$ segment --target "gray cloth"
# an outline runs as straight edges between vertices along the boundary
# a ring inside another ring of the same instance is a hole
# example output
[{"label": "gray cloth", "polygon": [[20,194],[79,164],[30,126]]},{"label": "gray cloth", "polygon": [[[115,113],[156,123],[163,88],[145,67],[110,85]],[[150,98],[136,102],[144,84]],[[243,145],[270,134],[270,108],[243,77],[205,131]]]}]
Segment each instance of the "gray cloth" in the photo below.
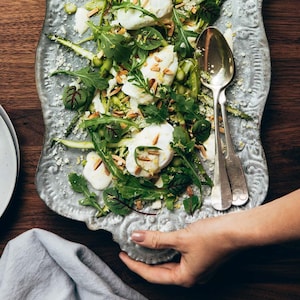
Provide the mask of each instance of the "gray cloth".
[{"label": "gray cloth", "polygon": [[122,282],[100,258],[85,246],[68,241],[54,234],[44,230],[38,229],[32,229],[22,234],[9,242],[6,247],[0,260],[0,299],[3,300],[52,299],[59,300],[84,299],[82,300],[104,299],[108,300],[112,299],[143,300],[146,298]]}]

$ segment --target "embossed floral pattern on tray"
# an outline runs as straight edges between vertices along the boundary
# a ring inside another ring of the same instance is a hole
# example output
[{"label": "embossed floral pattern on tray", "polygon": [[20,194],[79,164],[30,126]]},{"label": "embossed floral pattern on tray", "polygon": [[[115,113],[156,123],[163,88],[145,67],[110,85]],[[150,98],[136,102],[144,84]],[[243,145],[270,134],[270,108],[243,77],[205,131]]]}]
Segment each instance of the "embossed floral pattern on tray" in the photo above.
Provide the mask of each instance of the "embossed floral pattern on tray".
[{"label": "embossed floral pattern on tray", "polygon": [[[85,222],[91,230],[103,229],[111,232],[115,241],[133,258],[149,263],[157,263],[171,259],[176,253],[172,250],[150,250],[134,245],[130,240],[130,234],[135,229],[147,229],[167,231],[179,229],[199,219],[216,216],[222,213],[214,210],[210,205],[209,192],[205,199],[202,208],[192,216],[187,215],[183,209],[178,209],[173,212],[163,208],[156,216],[150,215],[143,215],[133,212],[125,217],[117,216],[113,214],[97,219],[92,208],[83,207],[78,204],[79,195],[73,192],[68,183],[67,176],[71,171],[75,171],[80,168],[76,163],[79,151],[65,150],[61,147],[51,147],[51,138],[61,134],[61,127],[66,124],[71,117],[62,107],[60,96],[62,85],[61,78],[50,77],[49,74],[59,66],[78,65],[83,62],[77,57],[70,54],[66,56],[62,48],[48,40],[45,34],[50,32],[61,33],[60,31],[68,32],[72,25],[68,23],[67,17],[62,13],[64,2],[57,0],[47,0],[47,10],[43,30],[37,50],[36,63],[36,75],[37,87],[42,107],[46,131],[44,144],[36,175],[36,184],[38,192],[41,198],[52,210],[65,217]],[[249,189],[250,200],[244,207],[232,207],[228,212],[244,209],[249,209],[262,203],[266,195],[268,187],[268,172],[263,149],[260,140],[260,128],[261,120],[270,85],[270,61],[268,44],[265,34],[261,12],[262,0],[228,0],[223,4],[221,18],[214,24],[223,32],[230,26],[234,34],[233,43],[233,49],[237,70],[233,85],[228,90],[228,100],[232,103],[239,103],[242,110],[253,117],[253,121],[247,121],[237,118],[230,118],[230,124],[234,143],[242,160]]]}]

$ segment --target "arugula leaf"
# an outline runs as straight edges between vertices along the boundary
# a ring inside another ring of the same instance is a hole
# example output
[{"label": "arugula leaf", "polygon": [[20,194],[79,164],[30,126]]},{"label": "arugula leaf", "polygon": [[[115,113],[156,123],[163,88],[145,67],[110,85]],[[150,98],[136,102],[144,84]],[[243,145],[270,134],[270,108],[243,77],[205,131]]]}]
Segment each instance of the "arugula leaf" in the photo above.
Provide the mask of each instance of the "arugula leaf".
[{"label": "arugula leaf", "polygon": [[176,26],[176,30],[177,36],[176,38],[174,50],[179,53],[182,57],[191,57],[194,51],[194,50],[190,43],[188,39],[190,37],[197,37],[198,33],[186,30],[185,30],[181,21],[181,16],[179,12],[174,8],[173,11],[173,20]]},{"label": "arugula leaf", "polygon": [[129,202],[122,198],[122,197],[118,192],[116,188],[108,188],[103,192],[103,196],[104,202],[110,210],[111,211],[116,214],[119,215],[123,216],[127,215],[132,211],[133,201]]},{"label": "arugula leaf", "polygon": [[141,11],[142,15],[148,16],[152,18],[156,21],[158,21],[158,19],[156,16],[156,15],[145,9],[141,6],[137,4],[135,4],[125,0],[126,1],[122,1],[122,3],[116,4],[118,3],[113,4],[112,9],[114,10],[125,9],[127,12],[129,9],[136,10]]},{"label": "arugula leaf", "polygon": [[108,80],[100,77],[98,72],[94,70],[89,67],[85,67],[81,69],[76,71],[59,70],[55,71],[50,75],[63,74],[64,74],[80,78],[83,83],[89,88],[93,88],[97,89],[102,90],[106,89],[108,86]]},{"label": "arugula leaf", "polygon": [[99,217],[104,216],[109,212],[107,208],[105,207],[101,207],[97,200],[97,195],[94,193],[89,191],[86,179],[81,175],[79,175],[75,173],[70,173],[68,177],[71,187],[75,192],[83,194],[86,198],[79,200],[79,203],[84,206],[90,206],[96,209],[98,211],[97,212],[96,216]]},{"label": "arugula leaf", "polygon": [[161,124],[165,122],[169,114],[168,111],[168,109],[165,103],[163,101],[162,104],[159,108],[154,104],[150,105],[139,105],[139,108],[146,119],[147,124],[148,123]]},{"label": "arugula leaf", "polygon": [[167,44],[167,43],[162,35],[159,31],[152,27],[146,27],[139,29],[136,33],[136,38],[135,42],[138,47],[142,49],[147,51],[156,49],[161,46]]},{"label": "arugula leaf", "polygon": [[133,44],[123,35],[121,34],[111,32],[111,26],[97,26],[91,22],[88,23],[92,31],[93,31],[94,39],[99,42],[99,46],[102,51],[103,49],[104,55],[108,58],[114,59],[117,63],[125,62],[129,60],[131,53]]},{"label": "arugula leaf", "polygon": [[213,23],[217,20],[220,15],[221,5],[223,1],[224,0],[202,0],[197,11],[197,15],[204,21],[208,24],[212,24]]},{"label": "arugula leaf", "polygon": [[114,123],[118,124],[127,125],[128,127],[132,127],[139,128],[139,125],[130,119],[127,119],[103,114],[99,117],[88,120],[84,120],[81,125],[82,128],[97,127],[98,125],[105,124],[109,124]]},{"label": "arugula leaf", "polygon": [[201,206],[201,203],[199,202],[199,198],[195,195],[192,196],[183,200],[183,203],[185,211],[191,215]]}]

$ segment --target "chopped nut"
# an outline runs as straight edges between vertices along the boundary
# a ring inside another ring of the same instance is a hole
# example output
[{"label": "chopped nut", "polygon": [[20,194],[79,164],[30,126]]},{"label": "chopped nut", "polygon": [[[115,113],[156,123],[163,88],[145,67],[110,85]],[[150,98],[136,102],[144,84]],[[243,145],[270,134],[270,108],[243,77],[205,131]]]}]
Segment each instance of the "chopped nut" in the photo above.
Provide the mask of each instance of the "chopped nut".
[{"label": "chopped nut", "polygon": [[136,205],[136,209],[139,210],[143,209],[143,204],[141,200],[137,200],[135,204]]},{"label": "chopped nut", "polygon": [[197,7],[195,6],[193,6],[191,10],[192,13],[195,14],[197,13]]},{"label": "chopped nut", "polygon": [[123,27],[121,27],[117,32],[117,34],[121,34],[122,35],[126,33],[126,29]]},{"label": "chopped nut", "polygon": [[141,174],[140,173],[142,170],[143,169],[139,166],[137,166],[134,173],[135,173],[135,175]]},{"label": "chopped nut", "polygon": [[154,155],[159,156],[160,154],[159,150],[154,150],[150,149],[147,151],[149,155]]},{"label": "chopped nut", "polygon": [[114,110],[112,113],[113,116],[124,116],[125,114],[125,112],[123,111]]},{"label": "chopped nut", "polygon": [[127,112],[129,113],[125,116],[128,118],[132,119],[138,117],[139,114],[136,112]]},{"label": "chopped nut", "polygon": [[121,87],[116,87],[114,90],[113,89],[109,95],[110,96],[116,95],[121,89]]},{"label": "chopped nut", "polygon": [[156,145],[160,136],[159,132],[154,138],[152,141],[152,145]]},{"label": "chopped nut", "polygon": [[159,64],[157,63],[158,64],[154,64],[150,69],[150,70],[155,72],[159,72],[160,70]]},{"label": "chopped nut", "polygon": [[105,173],[108,177],[110,175],[110,171],[108,170],[106,166],[105,167]]},{"label": "chopped nut", "polygon": [[152,160],[148,157],[144,156],[141,156],[137,157],[138,160],[148,162]]},{"label": "chopped nut", "polygon": [[190,197],[194,195],[194,193],[191,186],[188,186],[186,189],[186,191],[188,195],[189,197],[190,195]]},{"label": "chopped nut", "polygon": [[113,160],[117,163],[117,165],[121,166],[126,164],[126,161],[122,158],[121,157],[116,155],[112,155]]},{"label": "chopped nut", "polygon": [[154,56],[155,61],[159,63],[160,62],[162,62],[162,59],[160,57],[156,56]]},{"label": "chopped nut", "polygon": [[95,7],[97,8],[95,8],[92,10],[88,12],[87,17],[89,18],[93,16],[99,12],[99,8]]},{"label": "chopped nut", "polygon": [[98,169],[102,163],[102,159],[100,158],[94,163],[93,168],[94,171]]},{"label": "chopped nut", "polygon": [[155,79],[151,79],[149,82],[150,86],[150,91],[154,94],[156,93],[158,85],[158,83]]},{"label": "chopped nut", "polygon": [[163,71],[164,74],[169,75],[173,75],[174,74],[173,71],[172,72],[169,68],[165,68]]},{"label": "chopped nut", "polygon": [[93,113],[87,117],[89,118],[87,119],[91,119],[98,118],[100,116],[99,112],[95,112]]},{"label": "chopped nut", "polygon": [[206,149],[203,145],[195,145],[195,146],[200,152],[203,156],[205,158],[207,158],[207,154]]}]

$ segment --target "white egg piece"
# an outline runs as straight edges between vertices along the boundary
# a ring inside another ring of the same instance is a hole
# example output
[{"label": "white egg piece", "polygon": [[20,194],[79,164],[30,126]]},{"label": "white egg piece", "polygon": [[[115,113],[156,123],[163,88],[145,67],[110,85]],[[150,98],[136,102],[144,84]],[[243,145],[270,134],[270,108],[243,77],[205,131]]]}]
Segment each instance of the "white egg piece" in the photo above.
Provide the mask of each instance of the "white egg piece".
[{"label": "white egg piece", "polygon": [[81,6],[80,8],[78,8],[75,14],[75,25],[74,27],[75,31],[79,33],[80,35],[86,32],[86,31],[89,27],[87,22],[88,22],[89,19],[88,14],[88,10],[82,7]]},{"label": "white egg piece", "polygon": [[84,165],[83,174],[83,175],[90,184],[97,190],[102,190],[109,186],[112,180],[112,176],[108,171],[105,166],[100,157],[96,152],[92,151],[87,154],[86,160],[87,160],[85,167]]},{"label": "white egg piece", "polygon": [[146,59],[145,64],[141,67],[141,71],[143,75],[146,79],[155,79],[158,84],[171,85],[175,77],[178,67],[178,57],[176,52],[174,52],[174,45],[168,45],[163,48],[159,51],[153,53]]},{"label": "white egg piece", "polygon": [[105,113],[105,109],[101,101],[100,96],[100,92],[97,92],[94,97],[92,101],[93,105],[94,105],[95,111],[100,113],[103,114]]},{"label": "white egg piece", "polygon": [[203,144],[206,150],[206,154],[203,158],[211,162],[214,162],[215,156],[215,135],[213,131],[208,138]]},{"label": "white egg piece", "polygon": [[[135,30],[146,26],[150,26],[155,25],[157,21],[153,18],[144,14],[140,11],[136,9],[119,9],[116,13],[116,18],[119,23],[125,28],[129,30]],[[163,19],[170,15],[173,7],[172,0],[141,0],[140,4],[144,9],[148,11],[154,15],[159,19]]]},{"label": "white egg piece", "polygon": [[[168,45],[160,50],[153,53],[146,59],[145,64],[141,68],[141,72],[146,80],[154,80],[157,85],[171,85],[175,77],[178,67],[178,57],[176,52],[174,52],[174,46]],[[134,81],[127,80],[122,87],[122,91],[131,98],[133,107],[138,106],[138,104],[144,104],[144,105],[153,103],[155,99],[154,95],[145,92],[143,89],[136,85]]]},{"label": "white egg piece", "polygon": [[130,96],[130,98],[132,101],[133,102],[131,106],[134,108],[138,106],[140,104],[144,104],[144,105],[153,103],[155,99],[155,97],[154,96],[150,94],[145,92],[144,89],[141,88],[135,85],[134,82],[128,81],[127,81],[123,84],[122,89],[122,90],[126,95]]},{"label": "white egg piece", "polygon": [[144,177],[148,178],[158,173],[171,162],[174,152],[170,144],[173,139],[173,132],[174,128],[168,123],[157,125],[153,124],[145,128],[134,137],[128,146],[128,154],[126,158],[126,168],[129,173],[137,177]]}]

